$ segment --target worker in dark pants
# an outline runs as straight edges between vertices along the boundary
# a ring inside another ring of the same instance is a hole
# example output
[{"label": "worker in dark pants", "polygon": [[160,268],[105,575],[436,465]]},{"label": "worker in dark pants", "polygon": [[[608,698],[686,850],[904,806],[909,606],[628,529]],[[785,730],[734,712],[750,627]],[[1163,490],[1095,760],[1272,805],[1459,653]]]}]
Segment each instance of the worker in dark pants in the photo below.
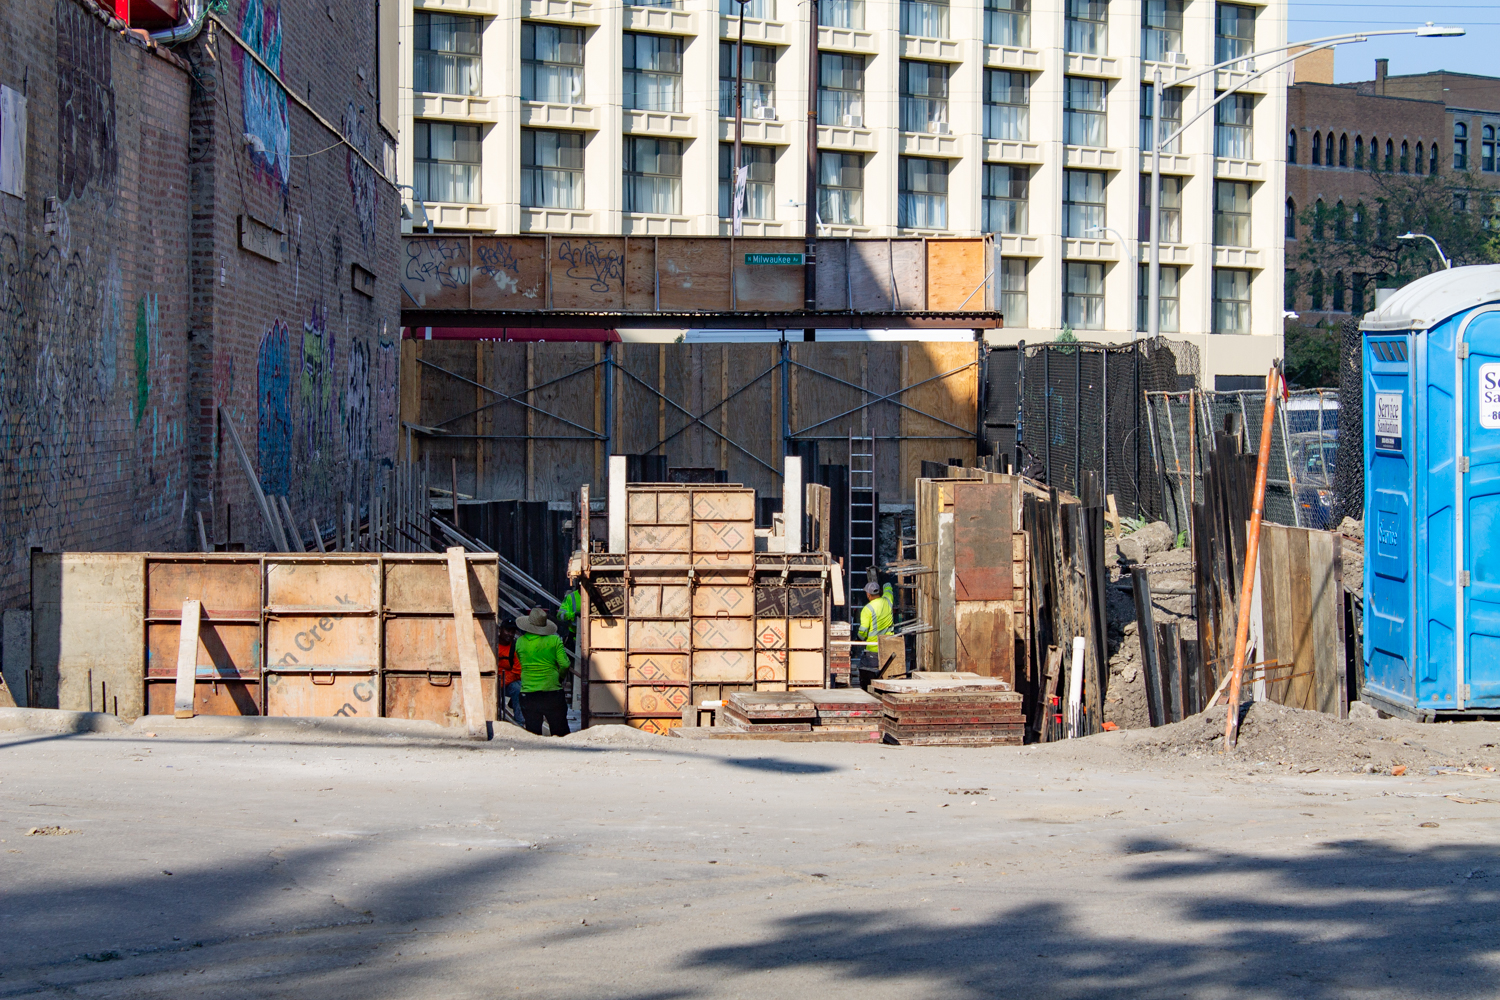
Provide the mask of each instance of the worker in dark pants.
[{"label": "worker in dark pants", "polygon": [[865,649],[860,667],[862,672],[878,677],[880,672],[879,655],[879,636],[894,634],[893,591],[889,583],[882,588],[876,581],[872,580],[864,587],[868,602],[861,610],[857,639],[866,640]]},{"label": "worker in dark pants", "polygon": [[501,693],[500,718],[504,719],[504,710],[508,705],[512,722],[519,726],[524,726],[524,715],[521,708],[521,674],[515,651],[517,632],[515,625],[508,620],[499,624],[497,640],[497,664]]},{"label": "worker in dark pants", "polygon": [[541,608],[533,608],[528,614],[516,619],[517,628],[523,633],[516,638],[515,655],[521,671],[521,707],[525,728],[533,734],[541,735],[544,719],[554,737],[569,734],[566,700],[563,689],[563,682],[571,667],[571,661],[557,633],[557,627]]}]

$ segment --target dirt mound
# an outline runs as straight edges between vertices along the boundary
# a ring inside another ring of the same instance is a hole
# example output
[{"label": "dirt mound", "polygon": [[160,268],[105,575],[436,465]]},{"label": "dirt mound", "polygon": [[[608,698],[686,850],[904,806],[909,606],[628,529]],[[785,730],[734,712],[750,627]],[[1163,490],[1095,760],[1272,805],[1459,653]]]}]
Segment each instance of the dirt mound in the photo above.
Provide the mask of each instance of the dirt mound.
[{"label": "dirt mound", "polygon": [[674,748],[679,748],[684,741],[675,741],[670,738],[647,732],[628,726],[618,724],[593,726],[587,729],[576,731],[563,738],[564,741],[599,745],[659,747],[670,740]]},{"label": "dirt mound", "polygon": [[1396,720],[1341,720],[1333,716],[1258,701],[1246,707],[1235,752],[1222,754],[1226,707],[1219,706],[1176,724],[1130,733],[1121,746],[1128,755],[1150,759],[1178,757],[1211,758],[1241,764],[1277,765],[1307,772],[1315,770],[1384,774],[1404,765],[1410,772],[1436,767],[1481,768],[1500,766],[1500,751],[1495,750],[1497,727],[1489,722],[1423,726]]}]

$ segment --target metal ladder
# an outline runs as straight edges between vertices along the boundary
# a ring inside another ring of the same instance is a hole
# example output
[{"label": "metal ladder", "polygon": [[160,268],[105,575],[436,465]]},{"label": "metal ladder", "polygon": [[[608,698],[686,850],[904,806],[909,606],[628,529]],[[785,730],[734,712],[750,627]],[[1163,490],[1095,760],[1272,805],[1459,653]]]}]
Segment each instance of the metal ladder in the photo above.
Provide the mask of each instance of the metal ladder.
[{"label": "metal ladder", "polygon": [[867,579],[867,571],[876,561],[878,516],[875,491],[874,437],[860,437],[849,433],[848,529],[847,592],[851,613],[856,613],[866,602],[863,589]]}]

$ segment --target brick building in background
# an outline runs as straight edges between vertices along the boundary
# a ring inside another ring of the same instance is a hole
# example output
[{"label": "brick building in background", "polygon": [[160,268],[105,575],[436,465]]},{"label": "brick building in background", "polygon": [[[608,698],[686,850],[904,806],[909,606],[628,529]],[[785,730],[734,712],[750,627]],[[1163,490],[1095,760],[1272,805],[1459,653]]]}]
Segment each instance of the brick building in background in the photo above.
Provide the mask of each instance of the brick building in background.
[{"label": "brick building in background", "polygon": [[[395,273],[399,205],[394,180],[394,98],[380,94],[382,48],[394,60],[395,34],[379,32],[377,5],[357,0],[232,0],[190,39],[148,36],[90,0],[0,0],[0,302],[0,608],[26,605],[32,549],[173,550],[197,549],[200,512],[213,542],[265,548],[269,534],[218,414],[232,418],[267,493],[288,496],[306,538],[312,517],[329,526],[339,496],[394,452],[399,317]],[[156,31],[164,18],[190,20],[201,4],[136,0],[127,11]]]},{"label": "brick building in background", "polygon": [[1310,236],[1303,217],[1322,203],[1330,227],[1341,214],[1352,229],[1358,219],[1371,224],[1379,191],[1378,172],[1417,176],[1452,176],[1459,186],[1468,170],[1486,178],[1500,169],[1496,146],[1500,123],[1500,78],[1441,72],[1400,76],[1388,76],[1388,60],[1376,59],[1374,80],[1334,85],[1332,50],[1298,61],[1296,81],[1288,88],[1285,227],[1287,272],[1286,309],[1297,311],[1304,323],[1362,313],[1374,307],[1373,279],[1361,273],[1322,274],[1302,260],[1300,244]]}]

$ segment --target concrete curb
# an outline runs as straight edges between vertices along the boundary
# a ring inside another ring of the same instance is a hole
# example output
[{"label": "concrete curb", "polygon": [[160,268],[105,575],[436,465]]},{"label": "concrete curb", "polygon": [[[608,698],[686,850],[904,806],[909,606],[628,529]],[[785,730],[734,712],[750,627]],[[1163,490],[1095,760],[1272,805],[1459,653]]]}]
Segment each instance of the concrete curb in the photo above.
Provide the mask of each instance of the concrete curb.
[{"label": "concrete curb", "polygon": [[56,734],[116,733],[125,731],[126,727],[116,716],[106,713],[29,708],[0,708],[0,732],[32,732]]},{"label": "concrete curb", "polygon": [[[66,711],[54,709],[0,708],[0,732],[29,732],[55,734],[83,734],[90,733],[143,735],[149,732],[159,735],[242,737],[268,736],[299,738],[315,737],[414,738],[469,742],[462,728],[442,726],[431,721],[377,718],[371,719],[204,716],[181,720],[165,715],[143,716],[130,725],[107,713]],[[498,735],[507,736],[513,727],[506,726]]]}]

